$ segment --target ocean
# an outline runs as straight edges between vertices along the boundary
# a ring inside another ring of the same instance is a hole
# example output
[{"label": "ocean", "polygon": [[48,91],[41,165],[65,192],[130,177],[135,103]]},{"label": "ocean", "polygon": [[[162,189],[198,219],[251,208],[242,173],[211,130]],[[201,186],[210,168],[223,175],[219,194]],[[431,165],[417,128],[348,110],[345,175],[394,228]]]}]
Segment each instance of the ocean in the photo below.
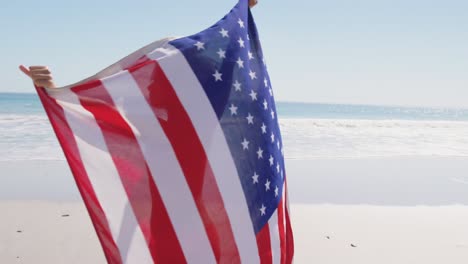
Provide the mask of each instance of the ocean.
[{"label": "ocean", "polygon": [[[286,159],[305,160],[323,158],[347,158],[409,156],[435,156],[468,157],[468,109],[453,109],[381,106],[279,102],[277,106],[285,151]],[[61,160],[65,159],[37,96],[33,94],[0,93],[0,161],[23,160]]]}]

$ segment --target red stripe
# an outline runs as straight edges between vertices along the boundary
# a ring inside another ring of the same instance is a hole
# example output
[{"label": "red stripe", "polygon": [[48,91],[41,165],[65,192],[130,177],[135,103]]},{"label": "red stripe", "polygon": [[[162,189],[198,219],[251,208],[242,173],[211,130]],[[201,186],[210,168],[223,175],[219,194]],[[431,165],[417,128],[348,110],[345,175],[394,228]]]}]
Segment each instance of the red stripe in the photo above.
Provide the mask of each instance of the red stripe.
[{"label": "red stripe", "polygon": [[231,227],[230,221],[225,209],[223,200],[218,188],[213,172],[208,160],[202,144],[195,130],[189,117],[169,81],[163,72],[160,66],[154,60],[141,67],[129,69],[156,116],[159,116],[155,109],[164,109],[167,113],[167,118],[158,118],[163,129],[172,146],[187,181],[203,223],[216,259],[218,263],[240,263],[240,258],[238,250]]},{"label": "red stripe", "polygon": [[284,204],[284,198],[282,198],[278,206],[278,225],[280,240],[281,259],[280,263],[282,264],[286,263],[286,246],[285,227],[285,223]]},{"label": "red stripe", "polygon": [[[292,263],[294,254],[294,242],[293,233],[290,220],[289,211],[289,198],[287,193],[286,191],[285,197],[286,197],[285,201],[286,225],[286,263],[288,264]],[[285,187],[284,191],[288,190],[287,189],[287,183],[285,180]]]},{"label": "red stripe", "polygon": [[270,236],[269,224],[267,223],[256,236],[259,254],[261,264],[270,264],[273,262],[272,257],[271,241]]},{"label": "red stripe", "polygon": [[108,263],[113,264],[122,264],[121,255],[113,238],[104,212],[99,202],[86,172],[79,153],[78,147],[71,129],[66,120],[64,111],[60,105],[43,90],[45,89],[36,87],[36,89],[54,130],[57,136],[69,165],[92,222],[97,235],[99,239]]},{"label": "red stripe", "polygon": [[[131,128],[116,109],[113,100],[101,82],[95,82],[71,89],[79,96],[80,102],[83,107],[93,114],[102,132],[110,154],[119,173],[130,203],[140,227],[148,244],[153,260],[157,263],[186,263],[182,250],[159,192],[157,189],[137,140],[133,133]],[[136,227],[125,226],[125,228],[134,228]]]}]

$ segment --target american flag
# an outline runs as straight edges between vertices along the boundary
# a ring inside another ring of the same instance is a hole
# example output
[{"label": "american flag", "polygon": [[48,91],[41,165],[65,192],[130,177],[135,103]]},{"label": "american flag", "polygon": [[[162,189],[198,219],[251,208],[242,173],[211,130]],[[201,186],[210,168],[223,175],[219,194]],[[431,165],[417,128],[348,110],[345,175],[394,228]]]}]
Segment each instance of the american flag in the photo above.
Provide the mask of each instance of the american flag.
[{"label": "american flag", "polygon": [[246,0],[241,0],[227,16],[208,29],[192,36],[157,41],[139,50],[92,77],[73,85],[57,89],[36,88],[60,142],[109,263],[291,263],[293,256],[293,238],[289,215],[283,147],[272,89],[256,28]]}]

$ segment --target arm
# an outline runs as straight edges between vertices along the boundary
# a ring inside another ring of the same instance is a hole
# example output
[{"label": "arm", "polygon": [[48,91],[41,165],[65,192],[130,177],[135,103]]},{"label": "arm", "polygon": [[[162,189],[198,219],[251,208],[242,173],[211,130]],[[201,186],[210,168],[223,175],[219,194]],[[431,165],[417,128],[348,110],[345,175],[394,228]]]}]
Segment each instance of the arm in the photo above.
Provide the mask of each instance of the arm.
[{"label": "arm", "polygon": [[249,0],[249,5],[251,8],[255,6],[258,2],[258,0]]},{"label": "arm", "polygon": [[36,86],[51,88],[55,88],[56,87],[53,81],[52,75],[49,69],[45,66],[31,66],[28,68],[23,65],[20,65],[19,68],[24,74],[30,77]]}]

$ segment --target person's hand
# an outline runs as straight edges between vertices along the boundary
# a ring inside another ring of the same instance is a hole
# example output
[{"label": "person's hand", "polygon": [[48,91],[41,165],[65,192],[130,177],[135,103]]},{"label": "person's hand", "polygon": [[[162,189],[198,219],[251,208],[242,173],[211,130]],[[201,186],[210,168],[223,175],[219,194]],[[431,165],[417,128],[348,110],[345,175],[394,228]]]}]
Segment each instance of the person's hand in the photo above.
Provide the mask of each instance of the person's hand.
[{"label": "person's hand", "polygon": [[249,0],[249,7],[254,7],[258,2],[258,0]]},{"label": "person's hand", "polygon": [[53,81],[53,79],[51,73],[47,67],[45,66],[31,66],[28,68],[23,65],[20,65],[19,68],[24,74],[30,77],[36,86],[48,88],[54,88],[56,87]]}]

